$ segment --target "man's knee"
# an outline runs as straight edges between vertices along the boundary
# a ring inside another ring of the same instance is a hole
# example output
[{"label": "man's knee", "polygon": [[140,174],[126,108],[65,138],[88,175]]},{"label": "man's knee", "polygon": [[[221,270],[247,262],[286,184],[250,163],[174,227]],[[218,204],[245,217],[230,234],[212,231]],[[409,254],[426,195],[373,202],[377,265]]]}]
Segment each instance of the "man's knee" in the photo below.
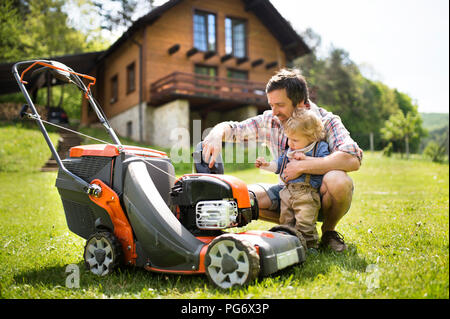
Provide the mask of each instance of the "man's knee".
[{"label": "man's knee", "polygon": [[268,209],[272,206],[272,202],[264,188],[257,184],[251,184],[253,185],[248,185],[248,189],[253,192],[256,196],[258,203],[258,207],[261,209]]},{"label": "man's knee", "polygon": [[253,185],[248,185],[248,189],[253,192],[256,196],[258,202],[259,212],[259,219],[262,220],[275,223],[279,223],[279,219],[280,215],[278,210],[271,209],[274,205],[273,200],[272,200],[264,187],[258,184],[251,184]]},{"label": "man's knee", "polygon": [[323,219],[322,232],[330,230],[334,230],[338,222],[349,210],[351,205],[353,192],[353,181],[344,171],[331,171],[326,174],[325,173],[320,191],[322,196],[322,202],[321,213],[318,214]]},{"label": "man's knee", "polygon": [[352,197],[354,187],[353,180],[348,176],[346,172],[342,171],[335,171],[331,171],[325,174],[323,178],[322,185],[320,189],[321,196],[328,195],[332,196],[336,200],[341,200],[348,199]]}]

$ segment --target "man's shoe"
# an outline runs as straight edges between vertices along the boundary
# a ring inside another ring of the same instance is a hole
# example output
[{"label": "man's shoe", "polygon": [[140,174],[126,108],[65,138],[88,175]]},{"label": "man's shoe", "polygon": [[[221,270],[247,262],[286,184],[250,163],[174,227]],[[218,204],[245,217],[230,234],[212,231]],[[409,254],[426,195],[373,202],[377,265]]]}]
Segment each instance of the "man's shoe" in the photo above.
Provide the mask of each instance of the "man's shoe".
[{"label": "man's shoe", "polygon": [[319,253],[319,251],[315,248],[308,248],[307,251],[307,255],[318,255]]},{"label": "man's shoe", "polygon": [[344,241],[344,237],[339,233],[335,231],[326,231],[326,232],[322,234],[322,236],[320,245],[323,249],[324,248],[330,247],[333,251],[337,252],[341,252],[347,249],[347,246]]}]

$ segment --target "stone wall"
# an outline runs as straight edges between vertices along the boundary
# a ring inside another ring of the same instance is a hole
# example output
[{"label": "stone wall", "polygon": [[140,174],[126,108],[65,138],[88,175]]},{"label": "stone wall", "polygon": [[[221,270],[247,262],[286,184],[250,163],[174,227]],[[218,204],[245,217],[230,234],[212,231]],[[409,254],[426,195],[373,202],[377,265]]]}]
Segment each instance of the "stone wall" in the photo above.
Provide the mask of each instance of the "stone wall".
[{"label": "stone wall", "polygon": [[190,148],[190,138],[189,134],[190,130],[189,115],[189,102],[186,100],[176,100],[157,107],[148,106],[146,112],[146,140],[152,145],[168,148],[172,148],[175,144],[183,148]]},{"label": "stone wall", "polygon": [[[0,120],[7,121],[16,121],[21,120],[19,114],[22,108],[23,104],[10,102],[5,102],[7,103],[0,103]],[[44,106],[39,105],[35,105],[35,107],[37,111],[42,119],[46,119],[47,117],[47,108]],[[30,107],[27,112],[32,114],[32,111]]]},{"label": "stone wall", "polygon": [[[139,129],[139,105],[136,105],[131,108],[109,119],[108,119],[111,125],[115,131],[118,135],[130,138],[138,142],[140,138]],[[143,121],[143,133],[144,133],[143,137],[145,138],[145,121]],[[143,107],[143,114],[145,119],[145,107]]]},{"label": "stone wall", "polygon": [[[227,111],[213,111],[209,112],[203,120],[198,112],[191,112],[190,117],[190,125],[195,120],[202,120],[201,126],[202,128],[202,133],[209,128],[213,127],[217,124],[224,121],[237,121],[239,122],[254,116],[258,115],[258,108],[255,106],[250,105]],[[193,133],[192,130],[192,126],[190,129],[191,137]]]},{"label": "stone wall", "polygon": [[[242,121],[258,114],[257,107],[251,105],[228,111],[215,111],[209,112],[203,120],[197,112],[191,112],[190,109],[189,101],[180,99],[165,104],[158,107],[149,106],[143,107],[143,114],[144,118],[143,125],[143,141],[149,145],[162,147],[170,149],[175,146],[188,149],[194,143],[198,142],[197,139],[203,138],[207,129],[213,127],[217,124],[224,121]],[[139,111],[138,104],[128,110],[108,120],[118,135],[128,137],[139,142]],[[128,135],[129,124],[131,127],[131,135]]]}]

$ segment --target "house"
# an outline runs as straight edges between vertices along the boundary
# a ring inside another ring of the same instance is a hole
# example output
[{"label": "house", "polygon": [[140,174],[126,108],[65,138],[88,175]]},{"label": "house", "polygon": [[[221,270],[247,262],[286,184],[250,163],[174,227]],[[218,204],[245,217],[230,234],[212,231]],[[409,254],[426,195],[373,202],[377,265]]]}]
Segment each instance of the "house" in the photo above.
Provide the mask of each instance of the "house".
[{"label": "house", "polygon": [[[224,120],[239,121],[258,114],[269,108],[265,94],[265,84],[275,71],[297,57],[309,53],[309,49],[302,39],[279,13],[268,0],[170,0],[139,19],[108,49],[97,58],[96,64],[90,74],[98,78],[93,93],[113,127],[120,135],[161,147],[171,147],[178,138],[184,148],[192,144],[191,137]],[[98,120],[85,100],[82,106],[82,124],[90,125]],[[178,137],[171,134],[177,128]]]}]

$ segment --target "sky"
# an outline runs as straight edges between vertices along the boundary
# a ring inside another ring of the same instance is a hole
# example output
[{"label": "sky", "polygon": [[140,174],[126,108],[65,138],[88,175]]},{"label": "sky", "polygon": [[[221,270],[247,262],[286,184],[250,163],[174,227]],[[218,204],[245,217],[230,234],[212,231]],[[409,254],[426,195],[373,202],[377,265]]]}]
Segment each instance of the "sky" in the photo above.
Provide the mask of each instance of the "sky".
[{"label": "sky", "polygon": [[290,22],[299,34],[309,27],[322,37],[322,48],[338,47],[348,52],[352,61],[361,66],[364,75],[374,80],[379,80],[391,87],[408,94],[419,107],[419,112],[449,113],[449,0],[312,0],[308,1],[298,0],[270,0],[284,18]]},{"label": "sky", "polygon": [[[294,0],[270,0],[283,17],[290,22],[299,35],[309,27],[322,38],[321,48],[325,55],[332,46],[345,50],[367,78],[380,81],[391,87],[409,95],[419,107],[419,112],[434,113],[449,113],[449,0],[444,0]],[[167,0],[154,0],[154,5],[162,5]],[[148,11],[144,9],[140,13]]]}]

